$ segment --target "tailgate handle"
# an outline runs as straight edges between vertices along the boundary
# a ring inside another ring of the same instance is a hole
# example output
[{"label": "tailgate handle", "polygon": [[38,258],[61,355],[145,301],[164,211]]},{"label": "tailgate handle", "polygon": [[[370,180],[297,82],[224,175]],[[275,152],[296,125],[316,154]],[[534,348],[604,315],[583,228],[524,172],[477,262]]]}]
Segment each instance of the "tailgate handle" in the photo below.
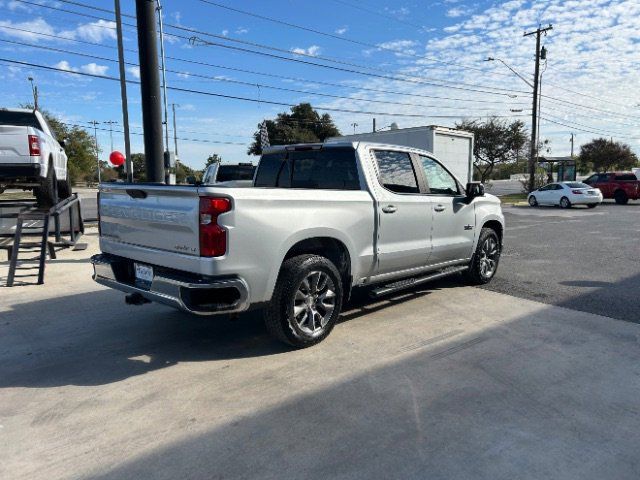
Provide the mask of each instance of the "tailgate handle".
[{"label": "tailgate handle", "polygon": [[142,199],[147,198],[147,192],[137,189],[126,189],[126,192],[130,197],[138,199]]}]

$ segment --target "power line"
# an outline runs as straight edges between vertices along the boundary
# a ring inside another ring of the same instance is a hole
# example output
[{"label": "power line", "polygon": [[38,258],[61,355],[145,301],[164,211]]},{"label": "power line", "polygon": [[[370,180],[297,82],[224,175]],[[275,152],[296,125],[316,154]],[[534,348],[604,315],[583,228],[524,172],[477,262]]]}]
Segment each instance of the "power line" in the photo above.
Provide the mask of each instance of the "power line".
[{"label": "power line", "polygon": [[344,36],[322,31],[315,29],[273,18],[221,4],[208,0],[198,0],[201,2],[219,8],[235,12],[246,16],[250,16],[256,18],[307,32],[350,43],[371,48],[379,49],[401,54],[452,66],[454,66],[486,73],[486,70],[471,66],[424,56],[415,54],[411,54],[405,51],[397,49],[374,44]]},{"label": "power line", "polygon": [[[338,108],[319,106],[314,106],[316,110],[332,112],[345,113],[398,117],[419,118],[468,118],[464,115],[430,115],[401,113],[381,112],[357,110]],[[283,102],[279,102],[239,96],[222,94],[218,93],[177,87],[167,87],[168,89],[185,93],[196,94],[231,100],[235,100],[263,104],[291,107],[295,107],[296,105]],[[12,59],[0,58],[0,61],[18,65],[26,66],[64,73],[68,74],[115,81],[119,81],[118,78],[109,76],[92,74],[84,72],[72,71],[54,67],[15,60]],[[499,118],[507,118],[518,117],[522,115],[493,115]],[[127,80],[128,83],[140,84],[137,81]]]},{"label": "power line", "polygon": [[[573,125],[569,125],[569,124],[553,120],[544,116],[541,116],[542,119],[551,123],[569,128],[571,131],[576,130],[597,135],[609,135],[609,133],[604,133],[597,131],[593,130],[589,130],[577,127]],[[617,137],[629,140],[638,140],[637,138],[629,137],[625,137],[619,136]]]},{"label": "power line", "polygon": [[[217,77],[213,76],[175,70],[171,69],[166,69],[167,72],[179,75],[186,75],[192,77],[252,87],[263,88],[296,93],[307,95],[348,100],[356,102],[364,102],[384,104],[428,108],[437,108],[469,111],[469,107],[461,107],[442,105],[432,105],[420,104],[363,98],[359,97],[352,97],[334,94],[330,94],[305,90],[301,90],[264,84]],[[10,40],[0,39],[0,42],[23,46],[83,57],[107,62],[118,63],[118,61],[110,58],[77,52],[70,50]],[[135,63],[125,62],[125,65],[134,66],[139,66]],[[495,111],[495,109],[484,109],[481,111]]]},{"label": "power line", "polygon": [[[377,75],[345,69],[310,61],[305,61],[298,58],[290,58],[218,43],[201,40],[209,45],[249,53],[326,68],[360,74],[413,83],[418,83],[446,88],[513,97],[512,93],[529,94],[527,92],[477,84],[469,84],[457,81],[454,85],[445,80],[427,77],[420,77],[431,81],[430,82],[411,80],[412,76],[400,73],[404,78]],[[166,24],[167,27],[218,39],[228,42],[232,42],[253,47],[309,58],[316,59],[341,65],[375,71],[394,74],[388,70],[341,60],[337,58],[303,53],[294,53],[289,50],[234,38],[178,25]],[[49,9],[105,21],[109,20],[104,18],[79,12],[72,11],[52,6],[44,6]],[[167,34],[183,40],[192,40],[194,37],[187,37],[175,34],[167,33]],[[36,6],[42,5],[24,0],[16,0],[16,1]],[[477,89],[482,88],[511,93],[509,94]],[[122,23],[129,27],[135,28],[135,25]],[[86,4],[85,8],[98,8]],[[104,25],[100,26],[104,28],[116,28]],[[466,86],[471,88],[463,88],[458,85]],[[73,5],[79,5],[79,2],[74,2]],[[437,84],[431,82],[438,82],[443,85]]]}]

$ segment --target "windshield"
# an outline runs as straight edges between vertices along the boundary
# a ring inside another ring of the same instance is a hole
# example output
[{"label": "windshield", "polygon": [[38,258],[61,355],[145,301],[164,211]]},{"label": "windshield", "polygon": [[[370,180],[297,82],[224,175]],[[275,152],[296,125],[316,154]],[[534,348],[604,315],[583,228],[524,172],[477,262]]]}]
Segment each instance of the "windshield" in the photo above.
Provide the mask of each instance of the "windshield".
[{"label": "windshield", "polygon": [[590,185],[584,184],[586,183],[576,182],[569,182],[565,184],[570,188],[591,188]]},{"label": "windshield", "polygon": [[216,180],[218,182],[222,182],[236,180],[253,180],[255,166],[251,165],[221,165],[219,168]]}]

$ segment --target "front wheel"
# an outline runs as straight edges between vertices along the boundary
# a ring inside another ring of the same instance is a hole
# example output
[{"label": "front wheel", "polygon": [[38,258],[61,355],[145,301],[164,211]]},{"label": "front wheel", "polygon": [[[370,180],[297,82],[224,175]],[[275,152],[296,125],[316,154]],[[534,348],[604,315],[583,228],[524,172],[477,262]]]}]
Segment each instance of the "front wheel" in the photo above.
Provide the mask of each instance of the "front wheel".
[{"label": "front wheel", "polygon": [[283,264],[275,287],[272,299],[264,310],[265,325],[270,334],[278,340],[298,348],[313,346],[326,338],[333,328],[340,314],[343,296],[343,289],[340,275],[334,264],[323,256],[306,254],[287,259]]},{"label": "front wheel", "polygon": [[65,179],[67,180],[59,181],[58,184],[58,195],[61,200],[63,200],[70,197],[72,193],[72,189],[71,184],[69,178]]},{"label": "front wheel", "polygon": [[566,197],[562,197],[560,201],[560,207],[564,209],[567,209],[571,207],[571,203],[569,199]]},{"label": "front wheel", "polygon": [[480,285],[489,283],[495,274],[497,270],[501,252],[500,240],[495,230],[488,228],[482,228],[478,241],[475,253],[467,271],[466,276],[470,283],[476,285]]},{"label": "front wheel", "polygon": [[531,195],[528,199],[528,202],[531,207],[537,207],[538,205],[538,204],[537,200],[535,196]]}]

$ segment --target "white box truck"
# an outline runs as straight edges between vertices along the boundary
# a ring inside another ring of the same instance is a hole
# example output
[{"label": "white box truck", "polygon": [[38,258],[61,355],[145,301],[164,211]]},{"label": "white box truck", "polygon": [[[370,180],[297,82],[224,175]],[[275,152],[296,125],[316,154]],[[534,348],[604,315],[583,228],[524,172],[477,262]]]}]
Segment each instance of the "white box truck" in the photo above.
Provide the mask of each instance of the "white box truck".
[{"label": "white box truck", "polygon": [[409,128],[399,128],[382,131],[327,138],[326,143],[349,141],[366,141],[411,147],[429,151],[455,175],[461,182],[470,182],[473,178],[473,147],[474,137],[473,133],[446,127],[432,125]]}]

